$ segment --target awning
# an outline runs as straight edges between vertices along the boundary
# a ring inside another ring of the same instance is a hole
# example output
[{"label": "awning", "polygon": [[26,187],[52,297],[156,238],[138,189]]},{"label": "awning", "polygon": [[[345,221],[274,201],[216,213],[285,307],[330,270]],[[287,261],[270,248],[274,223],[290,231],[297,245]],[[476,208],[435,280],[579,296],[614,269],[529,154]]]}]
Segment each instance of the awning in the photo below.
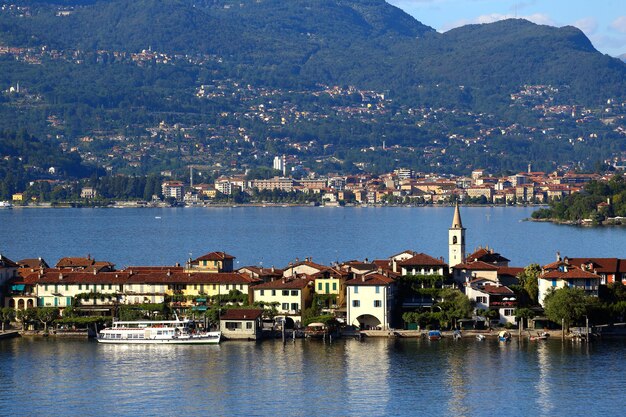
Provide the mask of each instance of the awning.
[{"label": "awning", "polygon": [[11,290],[14,291],[24,291],[25,287],[25,284],[14,284],[16,285],[12,285]]},{"label": "awning", "polygon": [[192,309],[192,310],[197,311],[206,311],[207,309],[207,307],[205,306],[194,306]]},{"label": "awning", "polygon": [[205,302],[207,301],[206,298],[198,298],[197,297],[196,302]]}]

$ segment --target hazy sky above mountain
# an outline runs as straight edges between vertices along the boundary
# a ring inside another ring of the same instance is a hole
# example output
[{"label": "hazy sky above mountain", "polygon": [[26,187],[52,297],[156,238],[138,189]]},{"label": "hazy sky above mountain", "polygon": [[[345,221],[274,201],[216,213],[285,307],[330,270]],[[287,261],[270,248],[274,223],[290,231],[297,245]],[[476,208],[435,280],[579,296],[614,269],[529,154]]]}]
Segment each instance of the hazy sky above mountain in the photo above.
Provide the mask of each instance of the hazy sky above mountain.
[{"label": "hazy sky above mountain", "polygon": [[601,52],[616,56],[626,53],[626,0],[620,0],[473,0],[386,0],[391,4],[401,8],[421,22],[443,32],[462,25],[474,23],[487,23],[508,18],[524,18],[539,24],[558,26],[573,25],[582,30],[591,40],[594,46]]}]

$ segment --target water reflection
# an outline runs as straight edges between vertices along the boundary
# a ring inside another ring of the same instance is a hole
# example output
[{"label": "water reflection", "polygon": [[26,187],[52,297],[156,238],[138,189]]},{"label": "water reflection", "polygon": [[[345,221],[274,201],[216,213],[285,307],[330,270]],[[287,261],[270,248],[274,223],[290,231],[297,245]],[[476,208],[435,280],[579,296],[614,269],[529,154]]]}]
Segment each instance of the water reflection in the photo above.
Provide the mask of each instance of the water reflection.
[{"label": "water reflection", "polygon": [[542,416],[552,416],[554,407],[551,395],[551,386],[549,382],[550,376],[550,368],[549,349],[547,343],[539,342],[536,348],[536,352],[538,367],[538,378],[534,388],[537,392],[537,408]]},{"label": "water reflection", "polygon": [[345,343],[346,371],[346,407],[349,415],[363,415],[365,409],[368,415],[384,415],[390,398],[389,375],[389,349],[387,343],[381,343],[376,340],[361,342],[350,340]]}]

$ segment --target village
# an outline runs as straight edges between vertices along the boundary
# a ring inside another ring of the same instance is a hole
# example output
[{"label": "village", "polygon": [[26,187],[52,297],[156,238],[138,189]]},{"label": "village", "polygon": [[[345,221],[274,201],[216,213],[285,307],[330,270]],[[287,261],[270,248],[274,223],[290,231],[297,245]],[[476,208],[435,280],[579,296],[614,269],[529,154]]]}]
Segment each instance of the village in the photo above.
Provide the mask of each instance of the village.
[{"label": "village", "polygon": [[613,258],[570,258],[557,254],[554,262],[547,265],[511,266],[508,259],[491,248],[482,247],[466,255],[466,232],[461,219],[461,210],[457,204],[448,233],[448,259],[408,250],[380,259],[351,260],[327,265],[316,264],[312,258],[297,259],[282,267],[245,266],[234,270],[234,255],[216,251],[172,266],[130,266],[118,271],[113,263],[86,257],[64,257],[52,267],[42,258],[25,259],[15,262],[0,254],[0,275],[3,329],[9,323],[23,331],[48,334],[87,322],[105,324],[117,319],[130,309],[144,319],[152,319],[166,311],[199,320],[221,331],[224,339],[258,340],[269,334],[265,330],[288,329],[294,334],[313,322],[331,322],[351,333],[384,336],[419,335],[430,329],[455,330],[489,330],[518,328],[519,332],[564,328],[576,325],[589,313],[582,311],[576,316],[563,317],[560,323],[546,316],[544,310],[551,297],[561,291],[574,291],[595,302],[603,293],[603,288],[621,288],[626,281],[626,260]]}]

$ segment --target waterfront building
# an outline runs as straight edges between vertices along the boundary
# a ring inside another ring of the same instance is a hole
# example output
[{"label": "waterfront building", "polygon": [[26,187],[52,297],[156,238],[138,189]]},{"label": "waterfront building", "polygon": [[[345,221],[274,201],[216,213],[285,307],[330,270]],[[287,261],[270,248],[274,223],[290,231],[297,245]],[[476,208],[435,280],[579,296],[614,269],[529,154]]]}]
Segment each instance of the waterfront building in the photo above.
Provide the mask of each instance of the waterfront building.
[{"label": "waterfront building", "polygon": [[176,200],[182,200],[184,192],[184,186],[182,182],[178,181],[166,181],[162,183],[162,193],[165,198],[173,198]]},{"label": "waterfront building", "polygon": [[345,307],[346,282],[350,274],[342,270],[333,268],[329,268],[312,275],[311,277],[314,278],[314,288],[316,294],[334,296],[334,302],[329,302],[321,307],[324,313],[337,313],[337,310]]},{"label": "waterfront building", "polygon": [[417,253],[411,250],[406,250],[389,257],[389,266],[392,272],[401,273],[401,269],[399,263],[406,260],[411,258],[417,254]]},{"label": "waterfront building", "polygon": [[0,300],[2,300],[4,296],[4,290],[6,283],[18,276],[19,265],[11,260],[0,254]]},{"label": "waterfront building", "polygon": [[480,310],[494,310],[498,311],[498,322],[501,324],[515,324],[515,310],[517,307],[517,300],[515,294],[511,289],[507,287],[483,278],[477,278],[465,284],[465,293],[469,299],[475,302],[475,311]]},{"label": "waterfront building", "polygon": [[545,298],[549,291],[565,287],[576,288],[582,289],[587,295],[597,297],[601,280],[600,276],[587,269],[586,264],[581,268],[571,264],[567,258],[565,258],[544,266],[538,281],[538,300],[540,305],[544,306]]},{"label": "waterfront building", "polygon": [[290,263],[288,267],[283,270],[283,276],[287,278],[296,277],[303,274],[308,275],[313,275],[325,270],[329,269],[330,267],[312,262],[311,258],[305,258],[305,261],[298,261],[297,259],[295,263]]},{"label": "waterfront building", "polygon": [[278,177],[274,177],[271,179],[259,179],[253,180],[251,184],[252,188],[256,188],[261,191],[262,190],[272,190],[277,189],[283,191],[290,192],[294,190],[295,182],[292,178]]},{"label": "waterfront building", "polygon": [[239,339],[254,340],[261,339],[262,333],[262,321],[263,309],[226,309],[220,317],[220,330],[224,339]]},{"label": "waterfront building", "polygon": [[463,227],[458,202],[455,206],[453,219],[451,228],[449,230],[449,238],[448,242],[449,248],[448,266],[451,268],[465,261],[465,228]]},{"label": "waterfront building", "polygon": [[277,308],[279,315],[285,316],[285,320],[291,324],[299,325],[302,320],[302,311],[310,306],[313,296],[313,288],[314,280],[308,276],[304,278],[285,278],[260,284],[253,287],[253,302],[259,302],[268,305],[274,303],[278,303]]},{"label": "waterfront building", "polygon": [[361,329],[375,329],[388,330],[391,325],[391,318],[395,305],[396,287],[396,283],[394,279],[379,273],[376,272],[356,277],[346,282],[347,294],[346,300],[347,304],[347,324],[357,326]]}]

